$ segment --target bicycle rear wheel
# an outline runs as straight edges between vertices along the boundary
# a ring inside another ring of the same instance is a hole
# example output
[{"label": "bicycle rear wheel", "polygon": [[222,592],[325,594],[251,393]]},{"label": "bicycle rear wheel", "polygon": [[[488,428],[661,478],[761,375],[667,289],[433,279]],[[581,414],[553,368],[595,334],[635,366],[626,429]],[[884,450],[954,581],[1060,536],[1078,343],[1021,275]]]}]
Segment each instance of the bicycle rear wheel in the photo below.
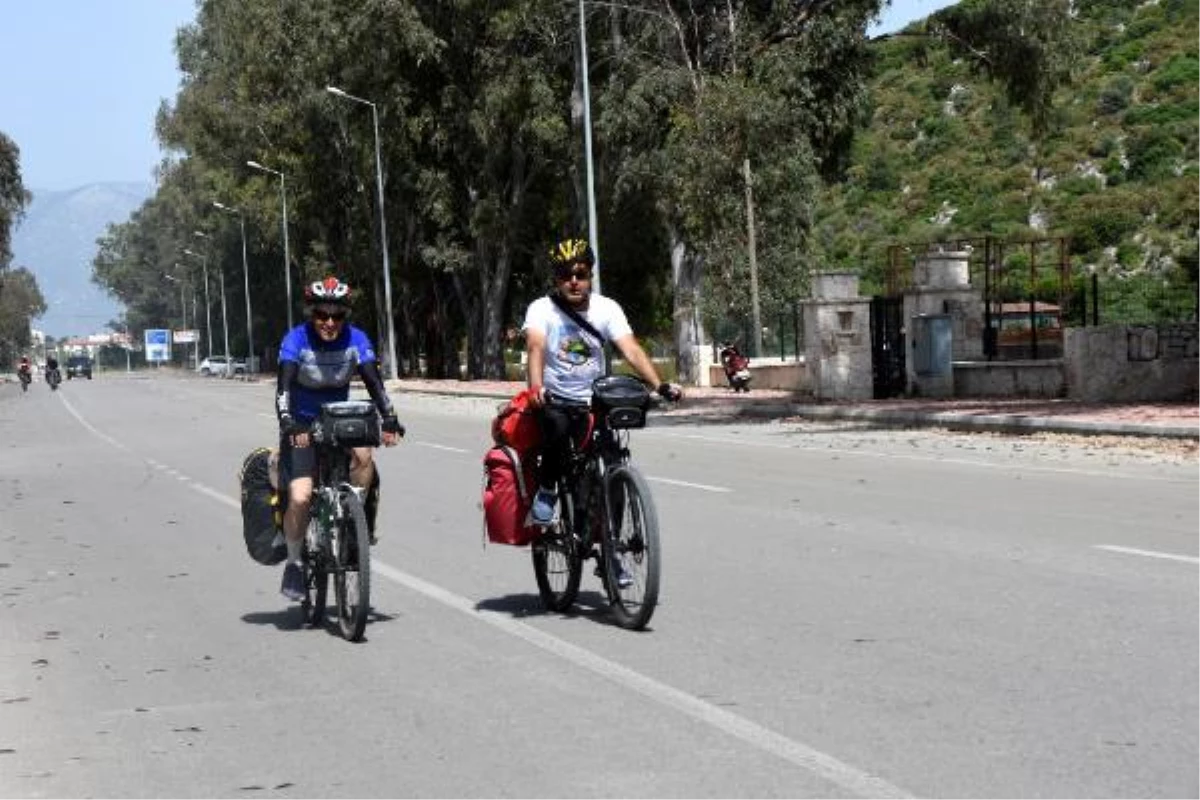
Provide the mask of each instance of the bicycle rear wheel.
[{"label": "bicycle rear wheel", "polygon": [[[568,499],[564,499],[559,527],[547,530],[532,543],[532,560],[540,597],[547,610],[561,613],[570,609],[577,598],[582,574],[582,554],[572,533],[575,515]],[[567,497],[566,492],[560,492],[563,498]]]},{"label": "bicycle rear wheel", "polygon": [[334,574],[335,595],[339,627],[343,637],[349,641],[358,641],[363,637],[369,609],[370,569],[370,554],[369,533],[362,501],[355,492],[348,491],[341,498],[342,510],[334,549],[336,562]]},{"label": "bicycle rear wheel", "polygon": [[[656,509],[647,483],[642,475],[631,465],[620,465],[611,470],[605,482],[606,506],[606,525],[601,540],[606,588],[617,624],[624,628],[635,630],[644,628],[654,613],[658,600],[661,563],[661,549]],[[628,585],[622,587],[618,578],[617,564],[626,575]]]}]

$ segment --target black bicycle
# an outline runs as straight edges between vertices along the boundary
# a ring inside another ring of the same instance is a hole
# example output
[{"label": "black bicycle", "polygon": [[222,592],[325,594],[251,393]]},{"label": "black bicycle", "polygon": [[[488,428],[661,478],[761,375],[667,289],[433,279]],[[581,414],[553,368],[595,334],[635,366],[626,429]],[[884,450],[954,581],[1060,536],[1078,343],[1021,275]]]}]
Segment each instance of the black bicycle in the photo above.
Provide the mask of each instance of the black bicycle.
[{"label": "black bicycle", "polygon": [[634,631],[645,627],[655,611],[659,594],[661,551],[657,515],[647,481],[630,462],[628,430],[644,427],[648,410],[653,404],[645,384],[629,376],[610,376],[594,381],[589,432],[582,442],[572,440],[568,464],[559,487],[559,519],[543,531],[532,545],[532,559],[539,593],[546,608],[560,613],[569,610],[578,596],[584,560],[594,559],[617,625]]},{"label": "black bicycle", "polygon": [[333,578],[337,619],[341,635],[349,641],[359,641],[363,636],[369,611],[370,583],[370,536],[364,504],[365,490],[350,483],[351,449],[357,447],[378,447],[381,443],[380,420],[373,404],[365,401],[344,401],[324,404],[311,432],[316,455],[317,469],[310,509],[310,519],[302,552],[307,594],[301,604],[306,623],[318,627],[324,619],[329,577]]}]

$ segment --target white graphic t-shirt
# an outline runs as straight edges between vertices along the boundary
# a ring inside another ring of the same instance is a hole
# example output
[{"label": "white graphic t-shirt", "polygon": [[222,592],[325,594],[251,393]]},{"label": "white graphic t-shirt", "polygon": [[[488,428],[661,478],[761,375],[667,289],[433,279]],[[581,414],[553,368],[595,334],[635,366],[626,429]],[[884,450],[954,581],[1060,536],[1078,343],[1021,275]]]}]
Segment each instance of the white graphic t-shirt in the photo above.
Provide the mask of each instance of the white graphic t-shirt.
[{"label": "white graphic t-shirt", "polygon": [[[541,297],[529,306],[522,330],[540,330],[546,335],[546,348],[543,381],[546,390],[555,395],[583,402],[590,402],[592,382],[606,373],[602,344],[563,313],[549,297]],[[589,308],[579,314],[611,342],[631,334],[632,330],[620,305],[607,297],[593,294],[589,300]]]}]

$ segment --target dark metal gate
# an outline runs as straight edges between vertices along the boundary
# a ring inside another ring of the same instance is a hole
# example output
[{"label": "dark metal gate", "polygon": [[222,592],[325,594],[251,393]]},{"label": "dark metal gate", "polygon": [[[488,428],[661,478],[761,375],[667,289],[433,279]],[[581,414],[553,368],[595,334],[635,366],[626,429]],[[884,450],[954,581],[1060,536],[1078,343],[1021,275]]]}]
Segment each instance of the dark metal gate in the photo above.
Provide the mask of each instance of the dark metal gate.
[{"label": "dark metal gate", "polygon": [[902,395],[906,387],[905,353],[903,327],[903,296],[890,297],[877,296],[871,299],[871,333],[872,347],[873,395],[876,400]]}]

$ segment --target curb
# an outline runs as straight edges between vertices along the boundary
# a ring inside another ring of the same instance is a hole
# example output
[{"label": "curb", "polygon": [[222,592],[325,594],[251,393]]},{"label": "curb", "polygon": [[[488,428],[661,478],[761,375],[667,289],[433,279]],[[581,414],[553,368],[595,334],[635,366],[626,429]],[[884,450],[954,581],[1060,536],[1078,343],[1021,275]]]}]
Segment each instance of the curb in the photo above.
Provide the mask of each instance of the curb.
[{"label": "curb", "polygon": [[1039,417],[1004,414],[969,415],[951,412],[926,412],[895,409],[833,408],[803,405],[791,405],[790,413],[795,416],[820,419],[864,420],[904,427],[935,427],[953,430],[981,431],[1016,434],[1049,433],[1131,436],[1200,440],[1200,429],[1195,427],[1150,425],[1134,423],[1087,421],[1048,417]]},{"label": "curb", "polygon": [[[788,402],[748,403],[738,407],[721,404],[729,418],[774,419],[797,417],[815,420],[835,420],[866,421],[899,428],[914,427],[940,428],[961,431],[978,431],[1013,434],[1054,433],[1099,436],[1126,436],[1173,439],[1200,439],[1200,427],[1150,425],[1133,423],[1088,421],[1006,414],[974,414],[851,407],[825,406]],[[404,392],[430,396],[491,399],[501,402],[509,400],[512,394],[489,391],[456,392],[437,389],[418,389],[410,387],[395,387]],[[689,406],[698,410],[718,406],[701,400],[691,400]],[[686,422],[686,417],[681,416],[674,419]]]}]

